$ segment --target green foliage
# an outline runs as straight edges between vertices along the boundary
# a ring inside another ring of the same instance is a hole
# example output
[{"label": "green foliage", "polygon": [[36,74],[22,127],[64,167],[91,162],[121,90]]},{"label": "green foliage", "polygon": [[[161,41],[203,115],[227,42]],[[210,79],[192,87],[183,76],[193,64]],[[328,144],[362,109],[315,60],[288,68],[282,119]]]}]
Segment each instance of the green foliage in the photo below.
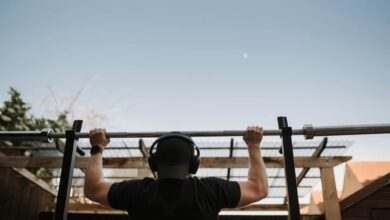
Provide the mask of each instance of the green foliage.
[{"label": "green foliage", "polygon": [[60,132],[70,128],[70,125],[67,119],[68,112],[66,111],[61,112],[57,117],[57,119],[50,119],[42,117],[35,117],[27,112],[32,108],[22,100],[21,95],[18,91],[11,87],[9,92],[10,96],[10,100],[5,101],[3,106],[0,109],[0,130],[6,131],[7,130],[11,131],[36,130],[40,130],[44,128],[51,128],[55,131]]},{"label": "green foliage", "polygon": [[11,95],[10,100],[4,101],[4,106],[0,108],[0,130],[28,130],[30,129],[29,125],[31,124],[31,116],[30,118],[26,116],[27,111],[31,109],[21,98],[20,93],[11,87],[9,93]]},{"label": "green foliage", "polygon": [[[10,99],[6,101],[4,101],[4,105],[0,108],[0,131],[27,131],[40,130],[44,128],[50,128],[57,132],[65,131],[71,127],[67,119],[68,112],[66,111],[61,112],[57,117],[57,119],[50,119],[42,117],[35,117],[28,112],[31,108],[27,103],[22,100],[21,95],[17,90],[11,87],[9,91]],[[30,171],[36,174],[44,174],[51,175],[50,170],[43,168],[36,169],[31,169]],[[9,146],[22,144],[20,141],[4,141],[3,143]],[[27,151],[23,153],[26,155],[30,155],[30,152]]]}]

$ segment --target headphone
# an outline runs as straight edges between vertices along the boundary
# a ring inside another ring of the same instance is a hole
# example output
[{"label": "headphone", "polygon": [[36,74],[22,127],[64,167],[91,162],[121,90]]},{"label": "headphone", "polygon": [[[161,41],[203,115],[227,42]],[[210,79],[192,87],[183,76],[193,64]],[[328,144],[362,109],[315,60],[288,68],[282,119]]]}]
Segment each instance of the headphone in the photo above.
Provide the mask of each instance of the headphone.
[{"label": "headphone", "polygon": [[149,150],[148,162],[150,167],[153,172],[157,172],[157,156],[154,152],[153,154],[153,149],[157,144],[163,140],[170,138],[176,138],[184,140],[188,142],[193,146],[196,151],[196,155],[193,155],[190,161],[189,172],[191,174],[195,174],[197,171],[199,167],[200,163],[200,151],[199,149],[193,140],[189,137],[185,135],[178,133],[171,133],[162,136],[155,140],[151,146]]}]

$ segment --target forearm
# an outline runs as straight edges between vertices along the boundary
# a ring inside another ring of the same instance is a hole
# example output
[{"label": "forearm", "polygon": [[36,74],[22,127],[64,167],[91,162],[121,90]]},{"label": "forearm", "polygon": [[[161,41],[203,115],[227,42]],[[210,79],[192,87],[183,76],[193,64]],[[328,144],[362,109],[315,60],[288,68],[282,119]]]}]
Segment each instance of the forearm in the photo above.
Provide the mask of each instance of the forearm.
[{"label": "forearm", "polygon": [[261,156],[260,147],[258,146],[249,146],[249,162],[248,181],[249,181],[255,184],[260,194],[261,194],[265,197],[267,195],[268,191],[268,182],[267,175],[264,162]]},{"label": "forearm", "polygon": [[97,153],[97,154],[91,156],[88,163],[87,168],[84,185],[84,190],[87,197],[93,192],[96,185],[104,180],[103,171],[102,159],[102,155],[101,153]]}]

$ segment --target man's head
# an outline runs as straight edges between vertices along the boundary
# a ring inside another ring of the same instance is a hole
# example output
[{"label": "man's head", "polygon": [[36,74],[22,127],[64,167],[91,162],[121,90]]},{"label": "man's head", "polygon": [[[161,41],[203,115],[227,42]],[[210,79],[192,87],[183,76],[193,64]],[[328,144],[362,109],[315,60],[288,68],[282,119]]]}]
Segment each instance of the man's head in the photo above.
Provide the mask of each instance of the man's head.
[{"label": "man's head", "polygon": [[[194,156],[194,148],[195,144],[190,137],[185,136],[177,133],[173,133],[160,137],[154,145],[157,144],[155,153],[152,153],[152,145],[150,153],[149,163],[153,171],[157,171],[159,179],[173,178],[176,179],[185,179],[189,173],[195,173],[199,164],[199,160],[197,156]],[[198,156],[199,153],[198,149],[196,148]]]}]

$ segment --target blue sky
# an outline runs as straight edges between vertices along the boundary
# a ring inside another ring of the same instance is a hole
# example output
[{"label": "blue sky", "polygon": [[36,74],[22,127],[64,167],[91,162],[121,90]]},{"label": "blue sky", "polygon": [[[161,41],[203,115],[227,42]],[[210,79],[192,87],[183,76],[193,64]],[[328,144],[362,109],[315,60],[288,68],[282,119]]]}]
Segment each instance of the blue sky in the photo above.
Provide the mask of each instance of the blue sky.
[{"label": "blue sky", "polygon": [[[349,1],[124,1],[0,1],[0,100],[6,100],[9,86],[17,88],[31,105],[35,114],[53,114],[58,109],[68,108],[75,97],[80,94],[70,109],[74,118],[93,119],[103,115],[101,123],[87,123],[85,129],[95,126],[103,126],[111,130],[137,131],[142,130],[210,130],[245,129],[248,124],[258,124],[272,130],[277,127],[276,116],[286,115],[292,127],[301,128],[304,124],[325,125],[378,123],[390,123],[390,43],[390,3],[386,1]],[[390,135],[331,137],[331,139],[356,140],[349,153],[356,159],[373,159],[388,160],[390,153]]]}]

